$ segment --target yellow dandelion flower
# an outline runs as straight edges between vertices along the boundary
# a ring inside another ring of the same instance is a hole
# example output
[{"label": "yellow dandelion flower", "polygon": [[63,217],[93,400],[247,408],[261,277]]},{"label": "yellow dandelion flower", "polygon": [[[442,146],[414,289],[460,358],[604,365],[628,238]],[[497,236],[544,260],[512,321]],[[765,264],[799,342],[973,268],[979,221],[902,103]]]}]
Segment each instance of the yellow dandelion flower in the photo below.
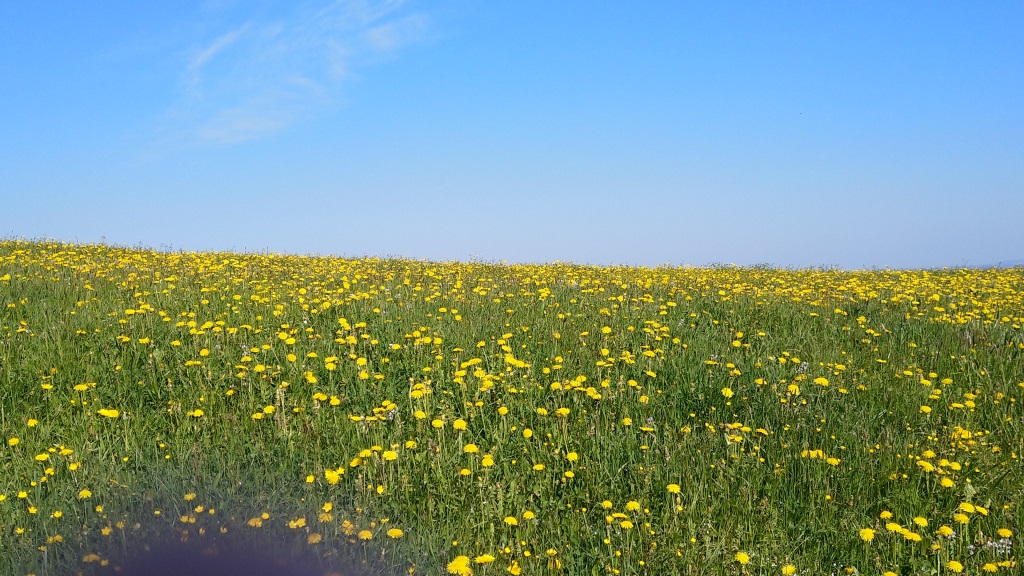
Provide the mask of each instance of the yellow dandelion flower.
[{"label": "yellow dandelion flower", "polygon": [[456,576],[471,576],[473,572],[470,566],[470,559],[466,556],[460,555],[453,559],[447,566],[447,572]]}]

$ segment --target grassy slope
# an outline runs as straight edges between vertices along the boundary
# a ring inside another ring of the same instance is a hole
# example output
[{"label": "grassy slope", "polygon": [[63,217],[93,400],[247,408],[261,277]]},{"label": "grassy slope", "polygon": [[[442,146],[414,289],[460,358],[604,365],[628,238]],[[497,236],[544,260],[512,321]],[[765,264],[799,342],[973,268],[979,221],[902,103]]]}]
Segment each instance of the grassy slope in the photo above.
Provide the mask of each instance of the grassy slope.
[{"label": "grassy slope", "polygon": [[[494,555],[493,564],[472,564],[476,573],[569,573],[776,573],[785,563],[813,573],[945,570],[947,560],[1012,573],[1024,484],[1021,391],[1024,384],[1024,271],[1014,270],[842,272],[820,270],[595,268],[564,265],[537,267],[227,254],[170,254],[97,246],[2,242],[0,251],[0,425],[5,442],[0,450],[0,555],[15,573],[103,569],[86,554],[118,562],[126,547],[157,534],[220,532],[281,547],[362,559],[381,570],[441,573],[455,556]],[[1003,540],[998,529],[1012,530],[1009,555],[985,543]],[[983,506],[967,514],[967,526],[953,519],[963,501]],[[868,526],[880,531],[870,544],[858,536]],[[957,531],[950,539],[934,534],[944,524]]]}]

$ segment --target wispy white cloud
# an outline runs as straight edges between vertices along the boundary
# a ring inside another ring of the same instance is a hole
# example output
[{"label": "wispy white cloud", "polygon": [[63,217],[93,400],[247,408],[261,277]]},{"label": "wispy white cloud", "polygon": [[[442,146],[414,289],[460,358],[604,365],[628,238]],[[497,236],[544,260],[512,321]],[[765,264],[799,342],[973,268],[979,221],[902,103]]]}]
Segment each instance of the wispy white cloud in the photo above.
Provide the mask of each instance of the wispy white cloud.
[{"label": "wispy white cloud", "polygon": [[417,41],[425,34],[427,26],[427,20],[423,15],[415,14],[393,21],[370,27],[363,35],[368,47],[372,50],[380,52],[387,52],[395,50],[406,44]]},{"label": "wispy white cloud", "polygon": [[228,144],[262,138],[313,117],[336,104],[345,81],[358,68],[382,57],[392,57],[398,51],[427,37],[431,22],[427,16],[410,9],[401,0],[338,0],[325,5],[293,9],[289,13],[247,18],[195,44],[183,66],[180,96],[167,115],[201,141]]},{"label": "wispy white cloud", "polygon": [[201,51],[188,63],[187,68],[188,72],[197,72],[211,59],[220,52],[238,40],[238,39],[250,25],[246,24],[241,27],[225,34],[215,40]]}]

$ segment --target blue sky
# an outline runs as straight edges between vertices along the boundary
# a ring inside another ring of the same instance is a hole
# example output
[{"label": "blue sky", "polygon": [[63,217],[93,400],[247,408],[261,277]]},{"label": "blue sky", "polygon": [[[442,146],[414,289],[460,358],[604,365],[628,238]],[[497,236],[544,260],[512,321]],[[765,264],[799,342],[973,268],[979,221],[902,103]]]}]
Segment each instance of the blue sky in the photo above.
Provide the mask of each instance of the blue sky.
[{"label": "blue sky", "polygon": [[1019,2],[358,2],[220,2],[3,2],[0,7],[0,235],[182,249],[395,256],[432,259],[651,265],[720,263],[905,268],[990,264],[1024,256],[1024,34],[1024,5]]}]

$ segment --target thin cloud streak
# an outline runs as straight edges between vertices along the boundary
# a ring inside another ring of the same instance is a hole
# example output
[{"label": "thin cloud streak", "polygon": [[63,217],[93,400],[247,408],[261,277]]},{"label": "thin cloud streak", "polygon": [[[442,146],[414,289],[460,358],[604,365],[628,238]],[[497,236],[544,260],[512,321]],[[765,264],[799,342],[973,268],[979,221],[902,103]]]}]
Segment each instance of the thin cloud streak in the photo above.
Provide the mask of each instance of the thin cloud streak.
[{"label": "thin cloud streak", "polygon": [[175,125],[172,129],[192,134],[186,138],[195,141],[226,145],[264,138],[324,112],[337,104],[345,80],[351,77],[353,71],[382,57],[390,57],[403,48],[424,39],[430,27],[430,20],[426,15],[406,10],[404,2],[337,1],[316,10],[297,10],[283,17],[249,20],[201,45],[184,65],[178,101],[163,116]]},{"label": "thin cloud streak", "polygon": [[233,31],[229,32],[218,38],[210,45],[189,62],[187,69],[190,72],[197,72],[210,60],[220,52],[237,41],[242,34],[250,27],[248,22],[240,28]]}]

